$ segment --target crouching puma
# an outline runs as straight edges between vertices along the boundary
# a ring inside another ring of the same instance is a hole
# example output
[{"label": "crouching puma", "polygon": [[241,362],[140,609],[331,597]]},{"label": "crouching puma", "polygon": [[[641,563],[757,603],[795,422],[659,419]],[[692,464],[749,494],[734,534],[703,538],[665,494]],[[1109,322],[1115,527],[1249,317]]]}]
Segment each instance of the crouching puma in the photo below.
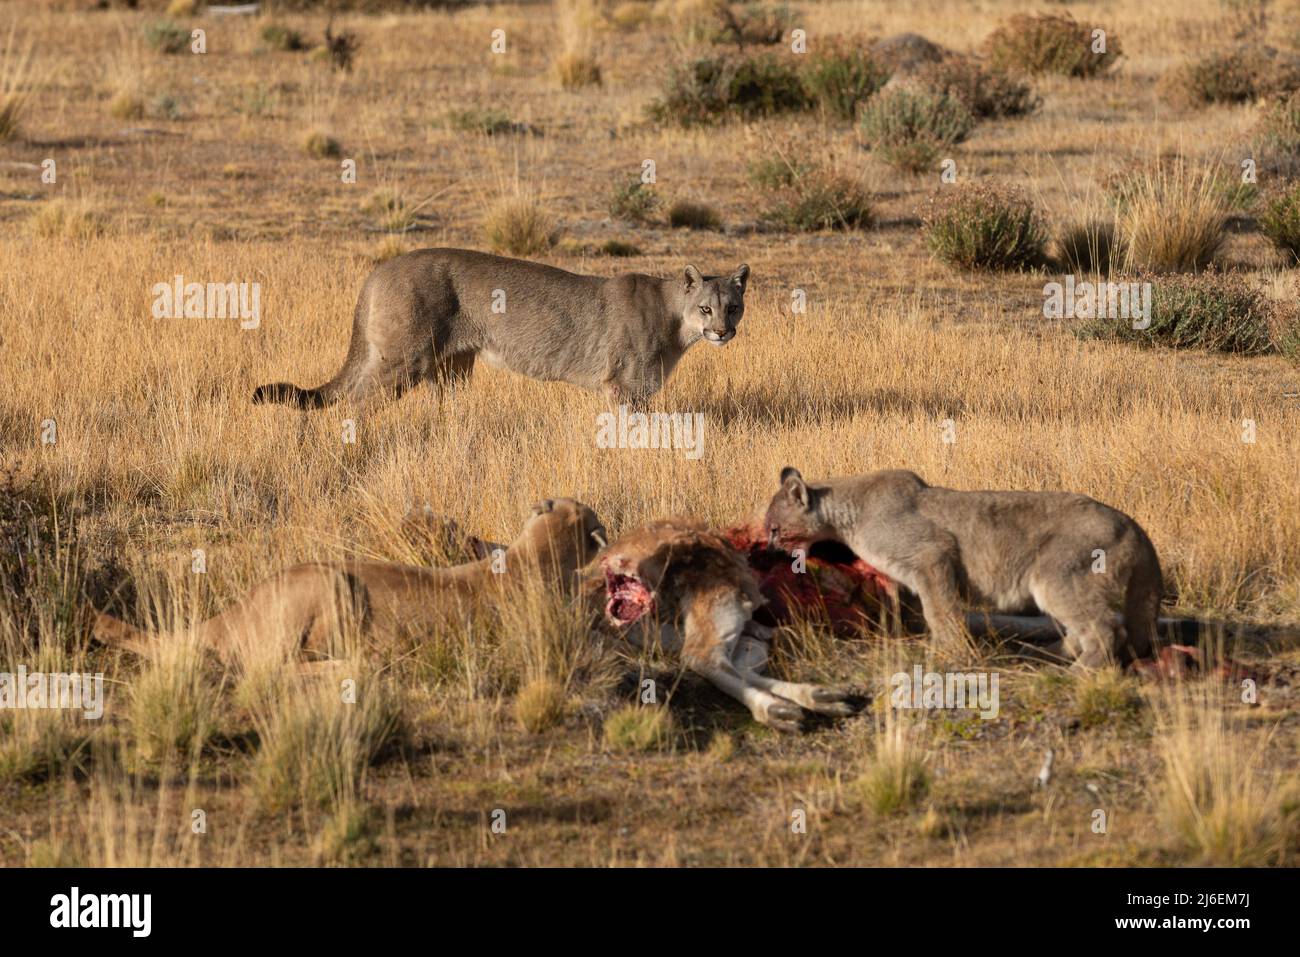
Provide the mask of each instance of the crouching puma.
[{"label": "crouching puma", "polygon": [[964,602],[1011,614],[1041,611],[1064,628],[1064,636],[1051,650],[1083,669],[1150,655],[1164,586],[1156,552],[1146,533],[1131,517],[1079,493],[1018,491],[961,491],[930,486],[910,470],[890,470],[808,484],[796,469],[788,467],[781,472],[781,488],[770,503],[765,519],[771,542],[793,547],[828,540],[846,544],[860,558],[918,594],[927,627],[940,646],[957,647],[962,638]]},{"label": "crouching puma", "polygon": [[667,280],[634,273],[607,278],[574,274],[551,266],[465,250],[438,248],[413,251],[379,265],[364,283],[355,309],[351,342],[345,364],[330,381],[310,390],[288,383],[263,384],[254,391],[253,402],[283,402],[303,408],[318,408],[345,398],[357,400],[376,393],[398,394],[426,378],[439,386],[468,378],[476,358],[536,379],[564,381],[591,390],[602,390],[614,401],[640,402],[659,390],[686,350],[701,339],[720,346],[733,339],[742,316],[749,268],[743,264],[729,277],[707,277],[688,265],[681,280]]},{"label": "crouching puma", "polygon": [[[479,606],[503,600],[513,587],[531,584],[567,590],[578,586],[577,570],[588,563],[606,543],[604,530],[592,509],[572,499],[554,499],[537,505],[518,538],[501,554],[452,568],[434,568],[368,561],[319,562],[295,565],[260,583],[231,608],[196,627],[197,641],[229,663],[248,662],[252,654],[304,652],[316,656],[325,654],[347,618],[354,620],[364,629],[385,634],[405,633],[414,634]],[[94,621],[93,637],[108,645],[118,644],[138,653],[148,649],[149,634],[103,612]]]}]

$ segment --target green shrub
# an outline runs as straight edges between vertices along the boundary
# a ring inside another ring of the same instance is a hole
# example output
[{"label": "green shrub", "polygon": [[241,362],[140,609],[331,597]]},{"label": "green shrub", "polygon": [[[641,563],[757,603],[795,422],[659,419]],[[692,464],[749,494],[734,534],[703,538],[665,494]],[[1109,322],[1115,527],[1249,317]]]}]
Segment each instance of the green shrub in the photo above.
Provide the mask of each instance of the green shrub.
[{"label": "green shrub", "polygon": [[635,224],[646,223],[661,204],[661,200],[657,193],[638,177],[633,178],[615,188],[609,200],[609,212],[612,218]]},{"label": "green shrub", "polygon": [[723,57],[699,59],[674,67],[666,78],[661,97],[649,106],[649,116],[658,123],[686,126],[709,124],[730,116],[748,119],[809,108],[810,100],[795,69],[773,55],[752,57]]},{"label": "green shrub", "polygon": [[916,81],[938,94],[956,99],[976,118],[997,118],[1023,116],[1034,112],[1041,104],[1041,99],[1034,95],[1029,85],[1000,71],[987,69],[977,62],[959,55],[949,55],[942,60],[922,67],[916,72]]},{"label": "green shrub", "polygon": [[840,41],[828,44],[826,50],[813,55],[801,72],[801,78],[809,96],[822,110],[841,119],[853,121],[859,104],[868,100],[888,82],[892,72],[853,42]]},{"label": "green shrub", "polygon": [[1207,272],[1197,275],[1171,275],[1152,278],[1150,323],[1145,329],[1134,329],[1131,321],[1105,318],[1088,321],[1079,327],[1078,334],[1085,338],[1103,338],[1179,348],[1195,348],[1250,355],[1278,352],[1295,355],[1298,328],[1294,311],[1281,308],[1240,275]]},{"label": "green shrub", "polygon": [[159,20],[147,24],[144,29],[144,36],[146,44],[152,49],[167,54],[175,54],[180,53],[188,49],[191,37],[190,32],[168,20]]},{"label": "green shrub", "polygon": [[918,172],[932,168],[941,151],[962,142],[967,138],[975,123],[969,111],[954,97],[900,87],[884,91],[870,100],[860,111],[859,129],[866,145],[892,166],[910,172]]},{"label": "green shrub", "polygon": [[967,269],[990,270],[1016,270],[1029,268],[1043,263],[1046,240],[1046,230],[1042,219],[1031,201],[1015,188],[982,184],[945,187],[927,208],[923,220],[926,242],[932,253],[942,262]]},{"label": "green shrub", "polygon": [[992,67],[1012,73],[1049,74],[1086,78],[1102,75],[1113,66],[1122,51],[1118,39],[1109,31],[1105,31],[1105,52],[1093,52],[1093,26],[1080,23],[1068,15],[1039,15],[1019,14],[1012,17],[993,31],[985,42],[985,49]]},{"label": "green shrub", "polygon": [[1265,201],[1263,209],[1257,217],[1259,228],[1276,250],[1286,258],[1288,264],[1293,266],[1300,262],[1300,184],[1289,184],[1268,197]]}]

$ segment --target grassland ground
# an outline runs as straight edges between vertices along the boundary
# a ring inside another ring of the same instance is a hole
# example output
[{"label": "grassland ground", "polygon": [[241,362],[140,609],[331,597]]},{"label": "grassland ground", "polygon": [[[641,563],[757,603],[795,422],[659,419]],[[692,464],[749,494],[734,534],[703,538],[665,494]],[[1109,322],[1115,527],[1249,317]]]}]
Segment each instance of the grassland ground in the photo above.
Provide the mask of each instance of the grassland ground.
[{"label": "grassland ground", "polygon": [[[145,41],[159,10],[88,12],[38,4],[0,9],[0,37],[33,48],[20,132],[0,144],[0,537],[0,662],[107,674],[106,717],[92,724],[58,712],[0,712],[0,864],[745,864],[968,865],[1291,864],[1300,850],[1296,770],[1300,752],[1300,374],[1294,360],[1079,339],[1076,320],[1043,318],[1045,271],[958,272],[929,255],[919,221],[938,175],[898,173],[858,146],[852,127],[812,111],[682,130],[645,119],[663,68],[694,50],[669,13],[593,21],[588,40],[601,82],[565,87],[552,68],[569,35],[549,4],[361,15],[287,11],[274,19],[319,46],[327,24],[359,39],[352,70],[267,43],[264,18],[172,17],[206,30],[207,53],[161,54]],[[1258,679],[1251,705],[1240,687],[1195,681],[1170,689],[1118,675],[1077,676],[988,655],[970,668],[1000,673],[1000,716],[890,710],[889,676],[930,661],[924,641],[873,634],[843,642],[808,624],[779,636],[779,671],[858,687],[875,698],[865,714],[794,738],[773,733],[670,661],[575,643],[568,609],[538,605],[536,619],[457,625],[394,653],[354,647],[340,667],[357,682],[361,705],[343,705],[289,667],[226,673],[181,644],[143,663],[87,644],[92,605],[176,626],[220,608],[278,566],[346,554],[409,562],[448,562],[401,532],[407,507],[422,501],[486,537],[509,541],[536,500],[570,494],[593,506],[613,534],[673,513],[730,526],[766,502],[787,463],[811,477],[904,466],[944,486],[1078,490],[1132,514],[1155,541],[1170,589],[1165,612],[1225,622],[1218,639]],[[533,258],[599,275],[752,268],[745,320],[732,344],[689,352],[654,407],[705,414],[704,455],[596,447],[600,397],[486,368],[440,399],[423,388],[390,405],[306,413],[249,403],[260,382],[321,383],[341,364],[358,288],[379,257],[421,246],[485,247],[492,208],[521,196],[545,212],[559,241]],[[962,180],[1014,182],[1057,224],[1087,218],[1117,170],[1169,153],[1235,169],[1263,108],[1248,104],[1176,110],[1157,98],[1156,80],[1223,36],[1232,12],[1214,1],[1171,4],[1074,3],[1076,18],[1103,21],[1124,44],[1120,66],[1102,78],[1034,77],[1037,113],[983,122],[953,154]],[[864,230],[792,232],[760,224],[764,196],[746,172],[751,161],[783,149],[831,161],[871,184],[875,222]],[[920,33],[954,50],[972,52],[999,22],[1036,4],[927,0],[919,3],[811,2],[798,14],[811,35]],[[186,281],[260,283],[261,320],[153,318],[154,284]],[[652,158],[662,200],[707,203],[719,229],[672,229],[658,212],[636,225],[610,217],[608,197]],[[1236,216],[1218,258],[1282,301],[1296,297],[1296,275],[1245,216]],[[1266,40],[1288,50],[1300,41],[1300,10],[1275,3]],[[1055,754],[1050,786],[1034,785],[1047,750]],[[635,248],[631,258],[600,254],[610,240]],[[656,681],[657,705],[640,705],[645,677]]]}]

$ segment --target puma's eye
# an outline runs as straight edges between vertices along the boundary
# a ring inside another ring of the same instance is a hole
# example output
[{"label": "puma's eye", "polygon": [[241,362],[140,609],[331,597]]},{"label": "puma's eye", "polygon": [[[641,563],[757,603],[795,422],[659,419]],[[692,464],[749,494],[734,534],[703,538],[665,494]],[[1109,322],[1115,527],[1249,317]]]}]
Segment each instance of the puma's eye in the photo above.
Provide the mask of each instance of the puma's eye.
[{"label": "puma's eye", "polygon": [[700,310],[702,314],[706,315],[711,315],[712,311],[710,306],[700,306]]}]

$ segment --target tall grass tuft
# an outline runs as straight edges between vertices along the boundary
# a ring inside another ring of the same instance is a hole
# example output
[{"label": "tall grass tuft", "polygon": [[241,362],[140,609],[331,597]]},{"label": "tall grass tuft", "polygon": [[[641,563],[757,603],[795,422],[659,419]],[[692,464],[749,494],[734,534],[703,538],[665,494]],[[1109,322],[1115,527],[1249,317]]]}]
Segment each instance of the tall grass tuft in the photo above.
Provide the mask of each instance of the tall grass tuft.
[{"label": "tall grass tuft", "polygon": [[557,0],[556,8],[562,47],[554,62],[554,69],[560,85],[567,90],[576,90],[584,87],[600,85],[602,81],[602,72],[595,53],[594,28],[602,20],[600,0]]},{"label": "tall grass tuft", "polygon": [[380,678],[364,675],[360,663],[343,661],[315,679],[303,679],[288,671],[275,686],[275,694],[253,703],[253,718],[260,744],[252,770],[254,790],[266,807],[347,807],[360,799],[366,771],[377,754],[398,735],[400,727],[400,708]]},{"label": "tall grass tuft", "polygon": [[1152,698],[1161,775],[1156,788],[1160,819],[1181,850],[1197,862],[1219,866],[1276,866],[1292,863],[1300,844],[1300,799],[1294,777],[1280,779],[1264,768],[1273,732],[1245,732],[1236,728],[1229,697],[1221,686],[1207,682],[1200,684],[1182,683],[1160,689]]},{"label": "tall grass tuft", "polygon": [[873,739],[873,751],[862,774],[858,778],[855,785],[866,809],[876,816],[886,816],[906,811],[916,806],[930,790],[931,780],[924,753],[918,739],[923,728],[922,724],[902,718],[894,708],[889,707],[878,720]]},{"label": "tall grass tuft", "polygon": [[1118,236],[1124,247],[1126,268],[1135,271],[1166,272],[1197,272],[1209,266],[1221,250],[1226,238],[1225,228],[1230,211],[1230,198],[1225,194],[1219,173],[1213,166],[1193,166],[1180,157],[1172,161],[1156,161],[1120,178],[1114,186]]},{"label": "tall grass tuft", "polygon": [[29,83],[31,76],[33,57],[33,44],[29,41],[24,43],[18,36],[16,24],[12,24],[8,33],[3,50],[0,50],[0,142],[5,142],[15,137],[19,131],[20,123],[30,97]]},{"label": "tall grass tuft", "polygon": [[182,631],[157,642],[144,669],[131,681],[129,704],[130,725],[136,757],[146,763],[172,760],[178,753],[195,761],[200,752],[216,730],[221,685],[209,676],[203,648],[196,642],[192,631]]}]

